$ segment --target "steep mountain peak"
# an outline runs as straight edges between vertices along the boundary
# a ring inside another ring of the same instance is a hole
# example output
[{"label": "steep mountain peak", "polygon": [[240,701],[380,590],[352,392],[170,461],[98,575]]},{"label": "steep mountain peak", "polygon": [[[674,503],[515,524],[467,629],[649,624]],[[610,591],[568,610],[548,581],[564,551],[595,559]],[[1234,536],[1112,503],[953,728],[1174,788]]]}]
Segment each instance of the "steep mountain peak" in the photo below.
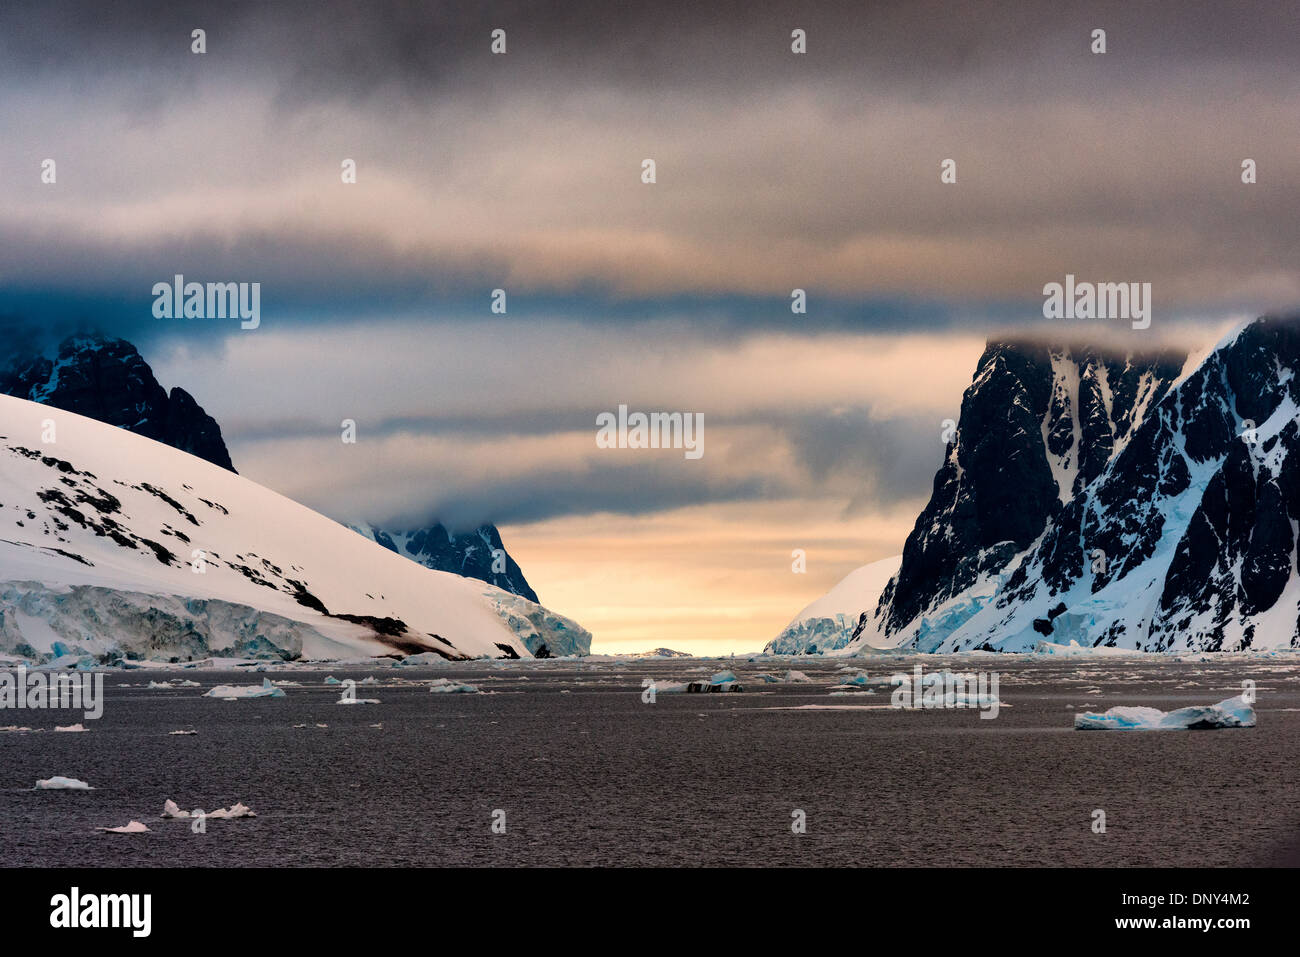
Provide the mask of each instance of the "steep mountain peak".
[{"label": "steep mountain peak", "polygon": [[1109,357],[1089,350],[1049,350],[1051,397],[1041,415],[1045,370],[1039,352],[992,345],[964,400],[958,433],[935,483],[935,492],[905,546],[902,565],[870,620],[865,618],[853,636],[867,644],[899,644],[925,651],[976,648],[1027,650],[1039,639],[1154,650],[1174,648],[1209,650],[1297,646],[1300,591],[1294,528],[1300,520],[1300,319],[1263,318],[1232,334],[1185,376],[1182,358],[1169,353]]},{"label": "steep mountain peak", "polygon": [[124,340],[92,332],[71,335],[60,343],[53,357],[45,355],[15,357],[9,370],[0,373],[0,393],[49,405],[140,434],[197,456],[230,471],[235,470],[218,425],[187,392],[177,387],[166,393],[135,346]]},{"label": "steep mountain peak", "polygon": [[479,579],[535,603],[539,601],[536,593],[526,580],[520,567],[506,551],[498,529],[493,524],[484,524],[469,532],[452,533],[440,522],[428,526],[406,531],[389,531],[366,524],[350,526],[361,535],[428,568]]}]

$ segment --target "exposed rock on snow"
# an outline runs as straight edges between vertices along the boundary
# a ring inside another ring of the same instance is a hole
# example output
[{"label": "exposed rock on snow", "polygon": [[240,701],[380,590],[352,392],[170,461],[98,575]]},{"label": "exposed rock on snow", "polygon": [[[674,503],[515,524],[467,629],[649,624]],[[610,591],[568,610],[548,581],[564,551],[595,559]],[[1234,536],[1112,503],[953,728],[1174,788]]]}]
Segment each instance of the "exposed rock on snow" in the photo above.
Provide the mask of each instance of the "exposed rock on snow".
[{"label": "exposed rock on snow", "polygon": [[[0,651],[67,667],[219,657],[316,660],[436,653],[453,660],[586,653],[591,635],[571,620],[483,582],[422,567],[320,515],[217,465],[125,430],[33,402],[0,395],[0,577]],[[39,435],[46,419],[58,429],[57,454],[21,443],[15,436]]]}]

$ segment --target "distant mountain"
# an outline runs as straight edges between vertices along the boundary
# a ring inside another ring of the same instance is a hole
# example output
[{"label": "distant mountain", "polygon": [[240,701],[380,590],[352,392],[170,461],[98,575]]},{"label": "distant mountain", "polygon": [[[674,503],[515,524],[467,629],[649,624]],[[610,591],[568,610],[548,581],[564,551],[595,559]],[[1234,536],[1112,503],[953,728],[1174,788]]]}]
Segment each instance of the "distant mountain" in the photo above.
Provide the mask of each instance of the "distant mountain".
[{"label": "distant mountain", "polygon": [[230,471],[235,470],[218,425],[181,387],[165,391],[135,347],[124,340],[94,334],[73,336],[60,343],[56,355],[13,357],[9,369],[0,372],[0,393],[48,405],[123,428],[194,455]]},{"label": "distant mountain", "polygon": [[856,568],[825,595],[806,606],[764,650],[767,654],[790,655],[824,653],[837,650],[848,644],[862,615],[874,611],[882,593],[899,569],[900,556],[894,556]]},{"label": "distant mountain", "polygon": [[538,596],[526,580],[520,567],[506,551],[498,530],[492,524],[484,524],[472,532],[452,534],[439,522],[426,528],[404,532],[393,532],[367,525],[350,526],[361,535],[428,568],[479,579],[534,602],[539,601]]},{"label": "distant mountain", "polygon": [[1026,342],[990,342],[963,400],[957,433],[934,480],[933,493],[905,544],[901,564],[873,610],[861,616],[848,648],[896,647],[931,652],[971,649],[1026,651],[1041,641],[1130,649],[1211,651],[1300,647],[1300,573],[1296,545],[1300,502],[1300,319],[1265,318],[1249,324],[1221,342],[1208,357],[1184,374],[1185,357],[1166,353],[1114,355],[1087,348]]}]

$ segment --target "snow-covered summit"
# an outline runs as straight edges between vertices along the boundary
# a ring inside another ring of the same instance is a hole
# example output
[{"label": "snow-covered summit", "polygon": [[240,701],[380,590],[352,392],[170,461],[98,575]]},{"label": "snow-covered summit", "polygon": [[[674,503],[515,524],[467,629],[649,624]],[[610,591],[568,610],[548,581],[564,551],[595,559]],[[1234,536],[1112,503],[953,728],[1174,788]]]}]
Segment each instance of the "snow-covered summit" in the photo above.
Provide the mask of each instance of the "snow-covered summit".
[{"label": "snow-covered summit", "polygon": [[211,655],[326,658],[435,652],[451,658],[530,656],[543,646],[553,655],[586,653],[591,636],[576,623],[483,582],[424,568],[307,508],[219,466],[128,431],[34,402],[0,395],[0,651],[42,658],[65,654],[187,660]]}]

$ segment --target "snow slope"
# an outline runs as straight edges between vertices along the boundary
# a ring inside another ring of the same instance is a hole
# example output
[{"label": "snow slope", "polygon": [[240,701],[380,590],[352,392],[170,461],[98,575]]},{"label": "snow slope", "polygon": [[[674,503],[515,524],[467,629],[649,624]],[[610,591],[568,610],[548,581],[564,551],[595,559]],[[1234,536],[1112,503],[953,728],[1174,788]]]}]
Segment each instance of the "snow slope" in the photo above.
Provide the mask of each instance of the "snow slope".
[{"label": "snow slope", "polygon": [[[576,623],[483,582],[422,567],[307,508],[223,468],[150,439],[84,417],[25,400],[0,395],[0,650],[38,657],[77,652],[182,660],[234,649],[241,655],[326,658],[435,652],[451,658],[531,656],[544,644],[553,656],[587,652],[591,636]],[[56,441],[43,442],[51,420]]]},{"label": "snow slope", "polygon": [[859,567],[850,573],[825,595],[806,606],[764,650],[771,654],[802,654],[835,650],[848,643],[863,614],[871,615],[876,608],[881,594],[899,568],[900,556],[894,556]]}]

